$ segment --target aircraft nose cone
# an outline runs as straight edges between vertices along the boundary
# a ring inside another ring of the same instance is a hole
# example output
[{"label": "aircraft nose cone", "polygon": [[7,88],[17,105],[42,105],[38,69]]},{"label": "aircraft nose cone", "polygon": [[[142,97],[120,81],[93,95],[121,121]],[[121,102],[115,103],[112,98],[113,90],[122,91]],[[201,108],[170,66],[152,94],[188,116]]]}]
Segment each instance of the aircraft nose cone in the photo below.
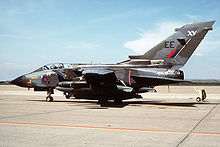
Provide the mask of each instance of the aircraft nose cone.
[{"label": "aircraft nose cone", "polygon": [[19,77],[11,81],[10,83],[18,86],[25,87],[26,85],[24,81],[25,76],[24,78],[24,76],[19,76]]}]

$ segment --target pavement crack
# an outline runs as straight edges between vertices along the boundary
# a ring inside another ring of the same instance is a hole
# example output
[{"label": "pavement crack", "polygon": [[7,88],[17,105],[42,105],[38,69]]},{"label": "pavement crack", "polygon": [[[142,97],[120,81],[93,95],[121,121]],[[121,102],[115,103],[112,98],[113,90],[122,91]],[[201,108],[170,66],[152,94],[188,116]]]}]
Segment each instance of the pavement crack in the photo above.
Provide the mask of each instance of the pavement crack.
[{"label": "pavement crack", "polygon": [[213,107],[212,108],[206,115],[201,118],[198,122],[190,131],[177,145],[176,147],[179,147],[191,134],[203,120],[216,108],[219,103],[217,104]]}]

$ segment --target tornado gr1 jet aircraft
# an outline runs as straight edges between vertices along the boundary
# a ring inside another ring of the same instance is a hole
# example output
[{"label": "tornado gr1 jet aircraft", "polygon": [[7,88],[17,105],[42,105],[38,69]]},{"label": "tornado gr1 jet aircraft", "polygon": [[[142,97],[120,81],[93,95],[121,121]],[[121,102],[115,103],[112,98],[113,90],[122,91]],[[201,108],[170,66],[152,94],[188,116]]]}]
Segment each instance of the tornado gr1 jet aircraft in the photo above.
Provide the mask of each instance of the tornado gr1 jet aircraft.
[{"label": "tornado gr1 jet aircraft", "polygon": [[210,29],[211,30],[215,21],[208,21],[206,22],[200,22],[187,24],[180,28],[176,28],[174,33],[151,49],[142,55],[137,55],[129,56],[128,60],[115,64],[56,64],[46,65],[28,74],[19,77],[12,81],[13,84],[24,87],[32,88],[36,91],[47,91],[49,96],[45,97],[47,101],[53,101],[53,97],[51,95],[54,89],[64,92],[66,98],[74,97],[77,99],[87,99],[98,100],[101,105],[106,105],[109,100],[114,100],[115,103],[121,103],[123,100],[133,98],[140,98],[139,92],[140,93],[155,91],[153,88],[158,85],[165,85],[184,81],[184,75],[183,71],[179,70],[182,66],[184,66],[192,54]]}]

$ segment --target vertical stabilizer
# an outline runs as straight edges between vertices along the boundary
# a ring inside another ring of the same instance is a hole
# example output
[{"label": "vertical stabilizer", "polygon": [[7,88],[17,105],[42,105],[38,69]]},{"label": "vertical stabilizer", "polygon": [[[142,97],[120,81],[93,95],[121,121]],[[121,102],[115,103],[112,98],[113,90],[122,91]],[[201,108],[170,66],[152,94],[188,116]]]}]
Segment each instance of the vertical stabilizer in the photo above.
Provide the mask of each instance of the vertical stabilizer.
[{"label": "vertical stabilizer", "polygon": [[215,21],[208,21],[204,22],[200,22],[187,24],[180,28],[176,28],[174,33],[164,40],[148,51],[144,54],[143,55],[129,56],[130,59],[138,59],[157,60],[164,60],[164,63],[171,66],[173,68],[179,68],[183,66],[184,66],[195,50],[201,42],[209,30],[212,30],[212,25],[213,25]]}]

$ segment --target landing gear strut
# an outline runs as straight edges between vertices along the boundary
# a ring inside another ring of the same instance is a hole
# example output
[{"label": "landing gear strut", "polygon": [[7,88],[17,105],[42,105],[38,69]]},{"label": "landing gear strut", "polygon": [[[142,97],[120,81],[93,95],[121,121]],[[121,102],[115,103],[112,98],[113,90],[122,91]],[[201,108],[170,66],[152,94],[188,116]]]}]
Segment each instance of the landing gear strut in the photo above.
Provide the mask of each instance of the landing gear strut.
[{"label": "landing gear strut", "polygon": [[[100,106],[103,107],[108,106],[108,99],[104,97],[102,97],[98,100],[98,104],[102,105]],[[120,98],[118,98],[114,100],[114,104],[119,105],[123,104],[122,103],[122,99]]]},{"label": "landing gear strut", "polygon": [[108,99],[103,97],[102,97],[98,100],[98,104],[102,105],[100,106],[103,107],[104,107],[108,105]]},{"label": "landing gear strut", "polygon": [[120,98],[118,98],[114,100],[114,103],[120,105],[122,104],[122,99]]},{"label": "landing gear strut", "polygon": [[198,95],[199,95],[196,99],[197,102],[204,102],[204,100],[205,100],[207,96],[206,97],[206,93],[204,89],[199,89],[195,88],[196,92],[197,90]]},{"label": "landing gear strut", "polygon": [[49,89],[47,92],[48,97],[47,95],[46,100],[48,102],[50,102],[54,100],[52,96],[50,95],[55,93],[54,92],[53,89]]}]

